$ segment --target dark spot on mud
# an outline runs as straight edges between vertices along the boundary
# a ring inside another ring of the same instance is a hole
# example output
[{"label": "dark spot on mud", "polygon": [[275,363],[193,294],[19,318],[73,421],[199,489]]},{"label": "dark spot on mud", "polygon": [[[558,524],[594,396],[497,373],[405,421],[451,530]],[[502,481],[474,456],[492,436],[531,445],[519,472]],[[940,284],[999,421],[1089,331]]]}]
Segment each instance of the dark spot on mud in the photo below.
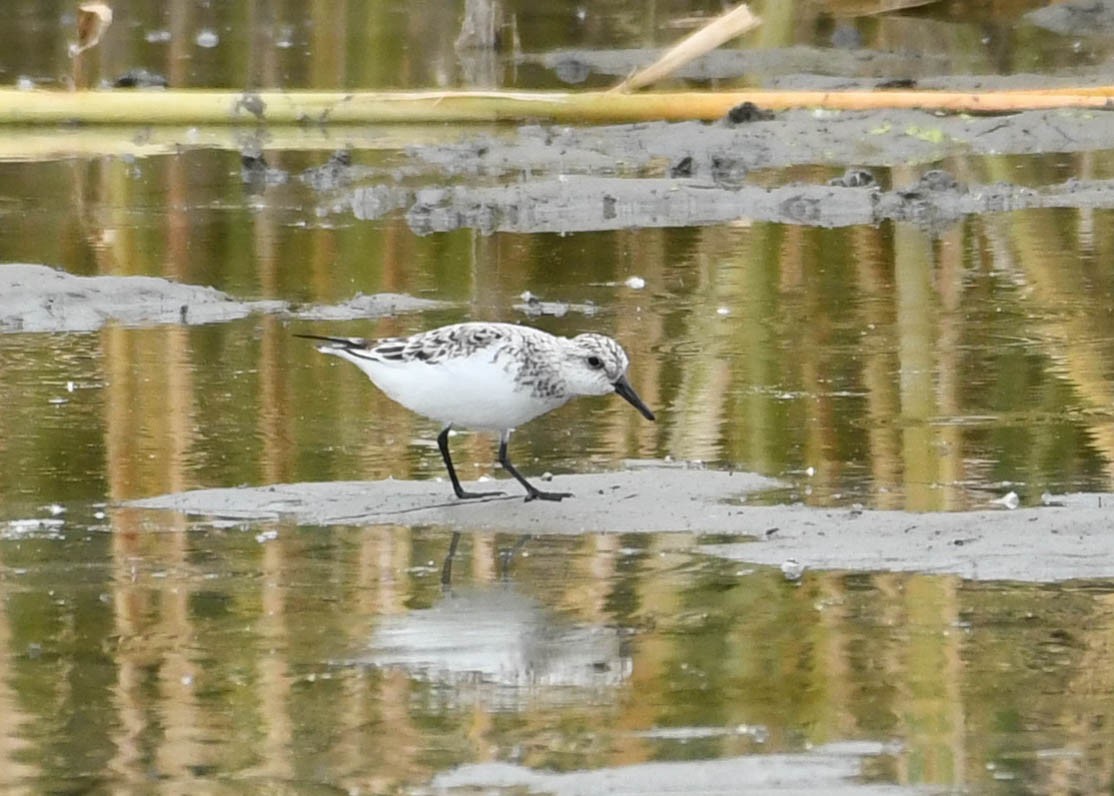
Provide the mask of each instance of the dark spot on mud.
[{"label": "dark spot on mud", "polygon": [[603,195],[603,218],[606,220],[610,220],[616,218],[616,205],[617,201],[615,197],[608,195]]},{"label": "dark spot on mud", "polygon": [[692,156],[685,156],[671,166],[669,174],[674,178],[686,178],[693,176],[694,166],[694,162]]},{"label": "dark spot on mud", "polygon": [[262,154],[241,153],[241,166],[244,171],[261,171],[267,168],[266,160]]},{"label": "dark spot on mud", "polygon": [[882,81],[876,84],[875,88],[883,90],[895,90],[914,89],[917,85],[917,80],[910,78],[895,78]]},{"label": "dark spot on mud", "polygon": [[754,122],[759,121],[768,121],[774,119],[774,114],[770,111],[762,109],[752,102],[746,101],[730,109],[725,116],[725,121],[730,125],[734,125]]}]

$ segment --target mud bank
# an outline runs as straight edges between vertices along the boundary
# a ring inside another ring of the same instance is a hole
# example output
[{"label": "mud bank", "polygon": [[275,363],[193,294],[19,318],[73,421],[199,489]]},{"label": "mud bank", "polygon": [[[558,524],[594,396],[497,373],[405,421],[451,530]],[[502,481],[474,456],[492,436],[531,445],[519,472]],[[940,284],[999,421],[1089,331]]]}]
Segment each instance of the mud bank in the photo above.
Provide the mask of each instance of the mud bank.
[{"label": "mud bank", "polygon": [[[1082,494],[1065,496],[1046,507],[952,513],[924,513],[746,505],[747,495],[776,486],[777,481],[749,474],[674,468],[658,468],[555,477],[551,488],[572,491],[575,497],[559,503],[523,502],[516,484],[498,481],[508,496],[464,503],[454,500],[446,483],[402,481],[307,483],[262,487],[199,490],[128,502],[128,507],[167,510],[237,520],[274,520],[285,518],[308,524],[442,526],[454,530],[479,530],[537,534],[676,532],[738,535],[739,543],[704,545],[704,552],[750,563],[777,565],[794,558],[807,568],[952,573],[971,579],[1044,582],[1114,576],[1114,495]],[[492,489],[490,480],[480,488]]]},{"label": "mud bank", "polygon": [[[768,188],[756,185],[725,187],[695,181],[660,178],[636,179],[579,175],[499,186],[470,185],[417,191],[405,216],[412,230],[422,235],[468,228],[485,233],[565,233],[591,231],[709,225],[741,220],[771,222],[829,228],[878,223],[888,220],[909,221],[930,229],[951,223],[969,215],[1048,207],[1114,208],[1114,180],[1074,181],[1039,189],[1004,184],[963,186],[952,181],[944,186],[926,186],[923,180],[900,190],[880,191],[871,187],[795,184]],[[364,219],[372,217],[359,192],[352,199],[357,216]]]},{"label": "mud bank", "polygon": [[[476,135],[452,145],[411,147],[405,154],[405,164],[387,174],[365,171],[340,198],[330,202],[331,209],[367,221],[401,212],[413,231],[422,235],[471,227],[485,233],[574,232],[645,227],[697,226],[747,220],[825,227],[909,221],[932,227],[951,223],[969,215],[1034,208],[1067,207],[1097,209],[1114,207],[1114,180],[1074,180],[1042,185],[974,181],[973,173],[1013,174],[1000,166],[947,176],[947,180],[925,180],[922,173],[937,174],[928,166],[950,157],[995,156],[1091,151],[1114,147],[1114,112],[1057,110],[991,116],[939,115],[918,111],[887,110],[868,113],[791,111],[744,123],[651,123],[576,128],[526,125],[509,134]],[[825,166],[835,170],[856,169],[854,181],[786,182],[776,170],[802,166]]]},{"label": "mud bank", "polygon": [[240,302],[213,288],[179,284],[161,278],[142,276],[76,276],[43,265],[27,264],[5,264],[0,267],[0,331],[47,332],[94,330],[111,321],[127,325],[178,323],[194,324],[233,320],[257,311],[274,311],[285,308],[284,302]]},{"label": "mud bank", "polygon": [[[494,530],[525,533],[559,533],[729,530],[744,534],[744,524],[732,518],[740,509],[720,502],[781,485],[778,481],[751,474],[672,468],[629,470],[610,473],[557,476],[542,488],[573,493],[574,497],[560,502],[524,501],[521,487],[512,480],[490,480],[474,485],[477,490],[505,489],[505,496],[479,500],[457,501],[447,481],[312,482],[252,488],[226,488],[192,491],[130,502],[131,507],[164,509],[236,519],[290,519],[316,525],[345,524],[441,525],[462,530]],[[655,496],[665,490],[671,499],[663,502]]]},{"label": "mud bank", "polygon": [[346,320],[375,317],[442,306],[441,302],[394,294],[356,297],[342,304],[329,306],[295,307],[281,300],[243,301],[210,287],[181,284],[157,277],[139,276],[76,276],[44,265],[32,264],[0,264],[0,332],[70,332],[93,331],[111,322],[127,326],[138,326],[177,323],[191,325],[235,320],[256,313],[279,313],[296,320]]},{"label": "mud bank", "polygon": [[776,113],[769,118],[740,123],[662,122],[580,127],[524,125],[509,135],[471,135],[452,145],[410,147],[404,169],[418,175],[495,177],[517,175],[592,173],[656,177],[678,167],[684,158],[690,158],[693,176],[714,176],[732,167],[740,175],[756,171],[806,165],[856,166],[886,168],[931,163],[952,155],[1021,155],[1095,150],[1114,147],[1114,111],[1044,110],[980,116],[962,114],[940,115],[926,111],[891,109],[874,111],[795,110]]}]

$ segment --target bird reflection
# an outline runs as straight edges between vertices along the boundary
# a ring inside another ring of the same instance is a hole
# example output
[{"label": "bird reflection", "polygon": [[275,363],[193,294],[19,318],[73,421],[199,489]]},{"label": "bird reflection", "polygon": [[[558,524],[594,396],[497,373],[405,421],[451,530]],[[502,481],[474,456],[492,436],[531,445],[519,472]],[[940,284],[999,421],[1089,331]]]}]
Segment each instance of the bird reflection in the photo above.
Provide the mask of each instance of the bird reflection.
[{"label": "bird reflection", "polygon": [[[531,534],[522,534],[511,548],[504,549],[499,552],[500,568],[500,578],[504,580],[508,579],[510,566],[514,556],[533,538]],[[451,538],[449,549],[444,560],[441,572],[441,585],[444,591],[451,589],[452,571],[453,562],[461,536],[460,532],[454,531]]]},{"label": "bird reflection", "polygon": [[[629,679],[633,665],[621,629],[608,625],[578,622],[556,612],[533,597],[519,593],[510,581],[448,593],[431,607],[382,617],[373,631],[367,653],[358,659],[359,664],[406,671],[415,678],[433,683],[481,685],[492,688],[492,704],[506,709],[520,709],[542,695],[535,687],[568,686],[613,688]],[[450,690],[444,694],[449,698],[469,699],[467,693]],[[569,694],[558,689],[549,696],[568,699]]]}]

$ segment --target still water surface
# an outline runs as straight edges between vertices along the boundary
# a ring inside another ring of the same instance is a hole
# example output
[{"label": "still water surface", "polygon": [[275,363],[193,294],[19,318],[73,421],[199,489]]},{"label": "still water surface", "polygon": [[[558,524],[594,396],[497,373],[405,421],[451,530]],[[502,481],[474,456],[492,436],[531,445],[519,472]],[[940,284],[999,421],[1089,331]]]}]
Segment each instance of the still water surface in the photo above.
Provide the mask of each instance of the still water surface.
[{"label": "still water surface", "polygon": [[[121,508],[119,501],[196,487],[320,480],[442,477],[433,424],[409,414],[291,333],[401,334],[464,319],[528,321],[558,334],[595,330],[618,336],[632,356],[632,382],[660,419],[649,425],[616,399],[569,404],[514,437],[515,459],[527,474],[615,469],[627,458],[672,457],[781,477],[789,486],[776,499],[932,511],[979,507],[1013,489],[1030,504],[1046,492],[1112,489],[1114,380],[1110,213],[1051,209],[975,217],[940,231],[899,224],[826,230],[760,223],[559,235],[415,234],[399,216],[361,222],[296,180],[258,192],[242,181],[238,152],[201,148],[151,158],[67,157],[0,163],[0,262],[43,262],[77,274],[145,274],[216,287],[235,296],[329,305],[362,293],[401,292],[445,302],[433,311],[330,324],[262,314],[222,325],[103,329],[85,334],[0,334],[0,789],[63,792],[402,792],[436,790],[459,765],[500,762],[537,772],[597,771],[651,762],[758,759],[849,742],[877,742],[860,769],[863,784],[925,785],[981,792],[1090,792],[1110,788],[1114,713],[1112,583],[1080,582],[1051,586],[969,582],[952,576],[809,572],[801,582],[715,557],[715,538],[690,533],[533,538],[503,567],[516,535],[466,535],[448,593],[438,580],[451,529],[206,522]],[[426,86],[454,80],[456,17],[384,3],[351,31],[315,3],[308,14],[276,5],[248,37],[247,4],[167,4],[172,14],[117,26],[114,64],[164,66],[178,84],[242,85],[260,69],[285,86]],[[925,18],[952,62],[980,72],[1086,64],[1095,51],[1050,48],[1044,37],[1012,28],[1020,2],[993,19]],[[520,10],[522,36],[537,47],[657,45],[676,34],[630,10],[604,9],[581,29],[573,6],[539,16]],[[955,159],[939,164],[969,181],[1038,184],[1114,172],[1110,152],[1040,158]],[[34,42],[65,15],[60,3],[20,14],[3,73],[51,84],[64,64]],[[463,473],[496,475],[492,440],[463,433],[453,443]],[[295,173],[325,160],[319,146],[268,153],[269,163]],[[525,291],[574,306],[564,317],[528,318],[516,307]],[[856,22],[868,44],[896,35],[909,20]],[[781,27],[777,45],[829,43],[805,24]],[[352,151],[360,165],[402,162],[398,147]],[[998,43],[1034,36],[1011,60],[982,44],[978,31]],[[369,58],[358,31],[382,37],[381,61]],[[837,169],[796,169],[792,179],[826,180]],[[217,31],[226,45],[198,47],[200,29]],[[898,169],[882,181],[910,182]]]}]

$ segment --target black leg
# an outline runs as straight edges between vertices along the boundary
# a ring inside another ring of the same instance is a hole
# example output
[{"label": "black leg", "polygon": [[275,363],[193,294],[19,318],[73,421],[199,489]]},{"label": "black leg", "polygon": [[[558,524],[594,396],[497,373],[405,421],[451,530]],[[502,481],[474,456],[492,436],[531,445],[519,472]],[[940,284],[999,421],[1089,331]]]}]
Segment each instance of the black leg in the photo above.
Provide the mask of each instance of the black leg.
[{"label": "black leg", "polygon": [[566,497],[572,497],[571,493],[546,492],[539,490],[527,481],[517,470],[510,461],[508,455],[508,437],[505,433],[500,441],[499,454],[499,460],[504,469],[512,475],[527,491],[526,501],[537,499],[559,501]]},{"label": "black leg", "polygon": [[503,494],[502,492],[467,492],[462,488],[451,460],[448,444],[448,438],[450,427],[446,426],[439,435],[437,439],[439,448],[450,477],[455,494],[460,499],[469,499],[495,496]]},{"label": "black leg", "polygon": [[450,544],[449,550],[444,560],[441,575],[441,584],[444,589],[451,588],[452,567],[454,558],[460,539],[461,534],[458,532],[453,532]]}]

